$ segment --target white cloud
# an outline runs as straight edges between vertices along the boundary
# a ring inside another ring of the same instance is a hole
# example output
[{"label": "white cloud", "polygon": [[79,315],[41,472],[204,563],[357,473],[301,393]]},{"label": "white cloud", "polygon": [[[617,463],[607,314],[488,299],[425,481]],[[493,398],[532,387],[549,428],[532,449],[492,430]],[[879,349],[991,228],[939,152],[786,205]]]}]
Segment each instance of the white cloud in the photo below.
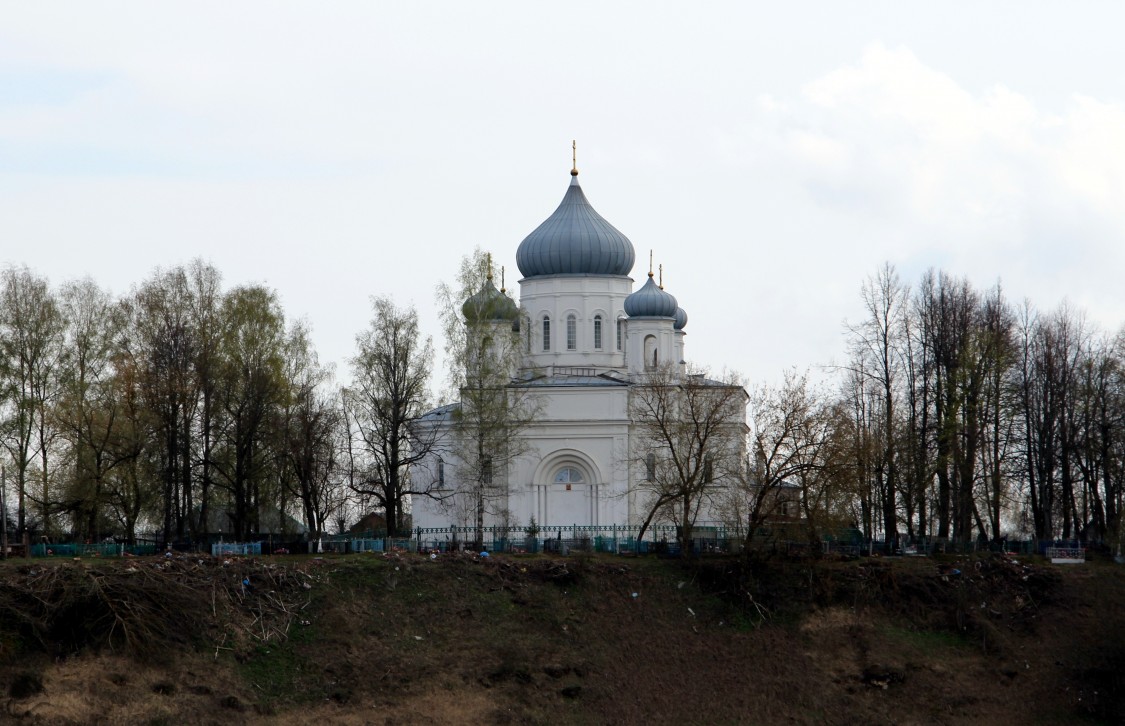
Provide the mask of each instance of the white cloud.
[{"label": "white cloud", "polygon": [[765,108],[790,158],[809,197],[833,213],[862,216],[871,238],[884,240],[883,250],[890,258],[916,265],[940,249],[946,259],[936,262],[955,274],[968,274],[978,280],[1013,278],[1021,293],[1033,296],[1043,306],[1052,306],[1069,292],[1062,281],[1085,291],[1099,290],[1099,317],[1110,323],[1125,310],[1125,303],[1111,295],[1117,284],[1111,271],[1122,269],[1125,227],[1125,106],[1075,95],[1061,110],[1039,108],[1028,96],[999,85],[974,95],[903,48],[890,50],[878,45],[867,49],[857,64],[835,70],[805,85],[799,97],[775,102]]}]

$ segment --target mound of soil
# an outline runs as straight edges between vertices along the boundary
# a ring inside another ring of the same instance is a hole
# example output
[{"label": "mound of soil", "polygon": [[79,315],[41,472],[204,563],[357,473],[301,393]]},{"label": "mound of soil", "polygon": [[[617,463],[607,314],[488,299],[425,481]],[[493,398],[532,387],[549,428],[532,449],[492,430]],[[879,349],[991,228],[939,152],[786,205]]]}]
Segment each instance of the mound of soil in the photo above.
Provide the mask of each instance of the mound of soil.
[{"label": "mound of soil", "polygon": [[0,672],[9,693],[3,716],[27,724],[162,723],[691,723],[1125,723],[1122,674],[1125,663],[1125,572],[1110,564],[1066,569],[1005,558],[816,560],[715,558],[689,564],[655,559],[393,554],[269,560],[193,557],[45,562],[0,566]]}]

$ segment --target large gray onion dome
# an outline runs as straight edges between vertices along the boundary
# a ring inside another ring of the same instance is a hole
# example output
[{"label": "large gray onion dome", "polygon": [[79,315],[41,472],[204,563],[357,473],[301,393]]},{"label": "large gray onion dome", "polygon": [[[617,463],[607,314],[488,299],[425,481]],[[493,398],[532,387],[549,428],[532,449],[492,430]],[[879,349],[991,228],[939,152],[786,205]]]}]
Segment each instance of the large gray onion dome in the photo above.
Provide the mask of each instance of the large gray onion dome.
[{"label": "large gray onion dome", "polygon": [[677,301],[675,297],[658,286],[650,274],[644,286],[631,294],[625,299],[624,310],[629,317],[659,317],[674,318],[678,307]]},{"label": "large gray onion dome", "polygon": [[577,180],[577,172],[573,171],[570,186],[556,211],[522,241],[517,250],[517,264],[522,276],[528,277],[563,274],[613,275],[629,275],[636,257],[631,241],[596,212],[586,198]]},{"label": "large gray onion dome", "polygon": [[503,321],[516,322],[519,316],[519,312],[513,300],[495,287],[490,276],[481,289],[466,300],[462,307],[463,316],[470,322],[492,321],[496,322]]},{"label": "large gray onion dome", "polygon": [[688,321],[688,316],[682,307],[677,307],[674,316],[674,330],[682,330],[685,328]]}]

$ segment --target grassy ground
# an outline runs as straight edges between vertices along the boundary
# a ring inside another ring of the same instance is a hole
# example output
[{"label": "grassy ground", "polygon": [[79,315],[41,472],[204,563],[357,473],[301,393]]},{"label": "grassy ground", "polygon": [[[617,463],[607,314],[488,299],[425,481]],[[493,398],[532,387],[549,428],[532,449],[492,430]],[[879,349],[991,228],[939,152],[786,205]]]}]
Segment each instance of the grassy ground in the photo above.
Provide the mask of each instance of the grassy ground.
[{"label": "grassy ground", "polygon": [[698,563],[613,557],[588,558],[355,555],[336,558],[286,558],[246,561],[197,558],[11,563],[0,566],[0,673],[7,697],[0,719],[33,724],[97,724],[732,723],[1056,724],[1125,722],[1125,570],[1108,562],[1065,568],[998,557],[834,561],[707,559]]}]

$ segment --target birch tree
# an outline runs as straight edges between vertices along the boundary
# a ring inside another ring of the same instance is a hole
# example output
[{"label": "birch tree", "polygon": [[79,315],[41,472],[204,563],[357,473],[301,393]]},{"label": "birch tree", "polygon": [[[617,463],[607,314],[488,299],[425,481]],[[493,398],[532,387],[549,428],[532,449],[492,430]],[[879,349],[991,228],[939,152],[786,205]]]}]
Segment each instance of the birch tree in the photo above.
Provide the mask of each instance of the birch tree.
[{"label": "birch tree", "polygon": [[467,507],[473,511],[478,537],[483,537],[484,515],[502,513],[507,507],[510,469],[515,460],[527,452],[529,444],[522,435],[539,409],[538,398],[516,377],[521,363],[528,326],[511,298],[495,285],[495,270],[490,257],[479,249],[463,259],[456,283],[439,285],[437,295],[441,307],[449,387],[448,397],[460,402],[454,412],[452,436],[443,445],[455,465],[456,491],[446,504],[450,511]]}]

